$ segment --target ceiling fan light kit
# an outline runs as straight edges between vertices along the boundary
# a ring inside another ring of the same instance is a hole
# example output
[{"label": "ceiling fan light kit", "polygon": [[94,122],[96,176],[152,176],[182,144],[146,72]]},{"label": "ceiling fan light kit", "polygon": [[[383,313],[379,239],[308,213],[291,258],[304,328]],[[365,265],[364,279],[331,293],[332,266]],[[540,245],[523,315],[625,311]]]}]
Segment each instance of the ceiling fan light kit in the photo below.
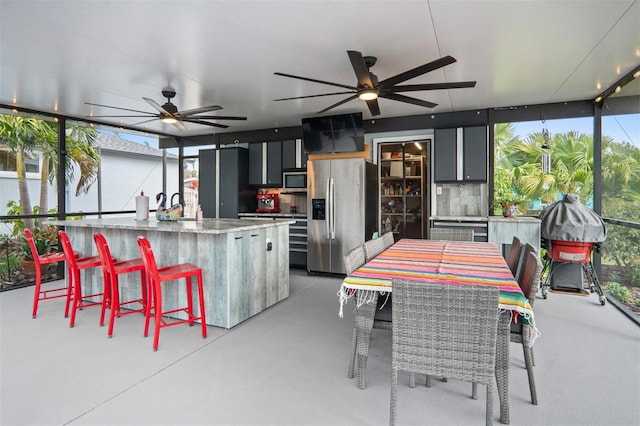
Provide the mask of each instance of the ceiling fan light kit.
[{"label": "ceiling fan light kit", "polygon": [[438,104],[400,94],[402,92],[451,89],[476,87],[475,81],[405,85],[399,84],[456,62],[455,58],[446,56],[410,70],[401,73],[381,81],[369,70],[376,62],[378,58],[371,56],[363,56],[361,52],[349,50],[347,53],[357,79],[357,84],[353,86],[277,72],[274,74],[281,76],[348,89],[349,91],[276,99],[274,101],[280,101],[346,94],[350,96],[324,109],[318,113],[325,112],[357,98],[366,102],[372,116],[381,115],[377,99],[384,98],[428,108],[434,108]]},{"label": "ceiling fan light kit", "polygon": [[185,122],[221,128],[228,128],[229,126],[213,122],[206,120],[246,120],[247,117],[200,115],[207,112],[217,111],[223,109],[220,105],[215,105],[195,108],[193,109],[180,111],[170,100],[175,97],[176,93],[174,89],[166,86],[162,91],[162,94],[168,101],[162,105],[150,98],[142,98],[158,112],[156,113],[93,103],[86,102],[87,105],[109,108],[139,113],[145,115],[91,115],[90,118],[99,118],[103,117],[118,118],[147,118],[144,121],[133,124],[133,126],[156,120],[160,120],[164,123],[173,125],[180,130],[186,130]]},{"label": "ceiling fan light kit", "polygon": [[358,96],[359,99],[366,101],[373,100],[378,98],[378,93],[374,90],[365,90],[361,92],[360,92]]}]

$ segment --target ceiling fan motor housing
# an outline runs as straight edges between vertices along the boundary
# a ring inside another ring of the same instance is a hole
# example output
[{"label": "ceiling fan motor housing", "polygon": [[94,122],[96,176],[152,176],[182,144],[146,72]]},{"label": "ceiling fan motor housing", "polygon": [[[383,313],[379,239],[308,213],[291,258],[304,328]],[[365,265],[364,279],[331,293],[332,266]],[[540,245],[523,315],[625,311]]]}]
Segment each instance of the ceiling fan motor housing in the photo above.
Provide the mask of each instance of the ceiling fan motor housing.
[{"label": "ceiling fan motor housing", "polygon": [[161,106],[166,111],[171,114],[177,114],[178,112],[178,110],[176,106],[170,102],[168,102]]},{"label": "ceiling fan motor housing", "polygon": [[163,96],[169,100],[175,97],[176,93],[177,92],[173,89],[169,87],[165,87],[167,88],[162,89],[162,92]]}]

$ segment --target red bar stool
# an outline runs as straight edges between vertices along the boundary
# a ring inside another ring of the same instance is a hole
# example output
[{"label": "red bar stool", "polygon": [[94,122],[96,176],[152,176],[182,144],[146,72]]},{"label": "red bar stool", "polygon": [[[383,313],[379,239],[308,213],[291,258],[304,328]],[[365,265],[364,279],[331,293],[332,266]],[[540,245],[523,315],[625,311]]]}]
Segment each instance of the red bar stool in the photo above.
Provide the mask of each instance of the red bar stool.
[{"label": "red bar stool", "polygon": [[46,265],[61,262],[65,260],[65,253],[61,252],[39,255],[36,248],[32,233],[29,229],[25,229],[24,234],[29,245],[34,262],[36,275],[36,281],[34,293],[32,313],[32,318],[36,318],[38,309],[39,301],[65,297],[67,298],[65,309],[65,317],[68,317],[70,287],[65,284],[65,286],[42,290],[42,265]]},{"label": "red bar stool", "polygon": [[[96,232],[94,239],[98,252],[102,267],[104,280],[104,293],[100,318],[100,326],[104,326],[104,320],[106,308],[110,307],[110,316],[108,330],[108,337],[112,337],[115,319],[122,316],[140,312],[144,314],[146,313],[148,301],[145,266],[142,258],[138,258],[120,261],[116,261],[111,255],[110,249],[104,235]],[[124,301],[120,300],[119,284],[118,275],[131,272],[140,272],[141,292],[141,298]],[[136,309],[128,308],[131,304],[140,304],[140,308]],[[125,312],[122,311],[121,307],[128,307]]]},{"label": "red bar stool", "polygon": [[[153,350],[157,352],[160,332],[161,328],[187,323],[192,326],[197,319],[201,322],[202,334],[203,339],[207,337],[207,331],[205,318],[202,269],[190,263],[185,263],[158,268],[152,248],[146,237],[139,236],[137,240],[145,266],[149,285],[152,290],[152,303],[148,304],[146,314],[144,336],[147,338],[152,309],[154,314],[155,322]],[[178,280],[185,277],[187,306],[163,311],[162,282]],[[200,316],[194,316],[193,309],[191,278],[195,276],[197,280],[197,284]],[[163,315],[169,315],[183,311],[189,317],[183,320],[177,319],[170,322],[163,320]]]},{"label": "red bar stool", "polygon": [[[67,278],[70,289],[67,299],[67,303],[71,302],[71,312],[70,327],[74,327],[76,314],[77,309],[81,309],[92,306],[101,305],[103,302],[104,292],[86,295],[82,295],[82,287],[80,277],[80,270],[102,266],[99,256],[79,257],[75,257],[68,235],[65,231],[59,230],[59,237],[62,245],[67,265],[68,276]],[[101,298],[97,302],[95,298]]]}]

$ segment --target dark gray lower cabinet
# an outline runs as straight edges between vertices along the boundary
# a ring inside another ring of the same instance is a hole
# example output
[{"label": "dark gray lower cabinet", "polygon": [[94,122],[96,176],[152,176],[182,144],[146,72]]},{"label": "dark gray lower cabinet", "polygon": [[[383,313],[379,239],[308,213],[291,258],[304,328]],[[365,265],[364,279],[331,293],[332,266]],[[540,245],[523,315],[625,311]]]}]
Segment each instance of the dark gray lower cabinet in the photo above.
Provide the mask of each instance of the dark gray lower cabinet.
[{"label": "dark gray lower cabinet", "polygon": [[249,187],[249,151],[244,148],[227,148],[221,149],[199,150],[199,199],[203,212],[204,217],[211,218],[238,218],[238,213],[245,212],[255,212],[257,205],[257,190]]}]

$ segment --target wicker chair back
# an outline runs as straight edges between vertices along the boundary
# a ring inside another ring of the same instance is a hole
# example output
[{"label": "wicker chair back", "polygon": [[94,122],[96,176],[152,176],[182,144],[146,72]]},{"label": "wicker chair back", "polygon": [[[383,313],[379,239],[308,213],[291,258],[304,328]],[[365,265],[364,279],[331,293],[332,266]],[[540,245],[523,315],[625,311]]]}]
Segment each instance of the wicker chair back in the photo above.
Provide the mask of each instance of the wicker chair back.
[{"label": "wicker chair back", "polygon": [[463,286],[418,282],[401,279],[393,279],[392,362],[392,380],[390,418],[390,425],[395,424],[397,395],[398,370],[403,370],[416,373],[457,379],[487,385],[486,420],[489,425],[492,421],[492,407],[497,333],[499,289],[495,287],[481,286]]},{"label": "wicker chair back", "polygon": [[465,229],[443,228],[430,228],[430,239],[433,240],[460,241],[474,241],[474,229]]}]

